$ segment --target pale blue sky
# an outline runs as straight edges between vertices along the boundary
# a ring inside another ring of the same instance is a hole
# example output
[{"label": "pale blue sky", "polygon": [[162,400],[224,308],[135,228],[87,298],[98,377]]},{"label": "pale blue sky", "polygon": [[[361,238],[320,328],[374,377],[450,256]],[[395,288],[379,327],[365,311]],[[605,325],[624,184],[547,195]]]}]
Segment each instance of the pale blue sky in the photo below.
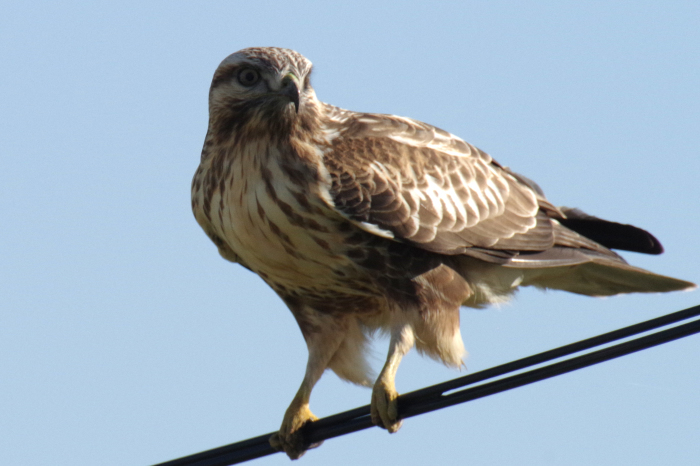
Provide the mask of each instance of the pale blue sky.
[{"label": "pale blue sky", "polygon": [[[69,2],[8,2],[0,16],[0,276],[0,463],[10,465],[149,465],[275,430],[303,375],[307,351],[293,318],[278,298],[254,275],[221,259],[190,214],[189,187],[207,127],[207,92],[214,69],[225,56],[243,47],[272,45],[296,49],[315,63],[314,85],[320,99],[345,108],[410,116],[453,132],[493,155],[498,161],[537,181],[554,204],[580,207],[591,214],[646,228],[659,237],[668,252],[658,257],[624,254],[632,264],[700,283],[700,7],[697,2],[448,2],[442,5],[414,2],[181,2]],[[700,337],[695,336],[592,368],[502,394],[408,420],[395,436],[376,428],[330,441],[305,456],[300,464],[639,465],[692,464],[700,455]],[[461,312],[470,372],[700,303],[700,292],[598,299],[524,289],[513,302],[496,309]],[[343,383],[328,372],[315,389],[311,408],[321,417],[368,403],[371,391]],[[402,393],[461,375],[411,353],[398,372],[397,387]],[[255,460],[258,465],[289,464],[284,455]],[[385,353],[385,342],[378,342],[377,366]]]}]

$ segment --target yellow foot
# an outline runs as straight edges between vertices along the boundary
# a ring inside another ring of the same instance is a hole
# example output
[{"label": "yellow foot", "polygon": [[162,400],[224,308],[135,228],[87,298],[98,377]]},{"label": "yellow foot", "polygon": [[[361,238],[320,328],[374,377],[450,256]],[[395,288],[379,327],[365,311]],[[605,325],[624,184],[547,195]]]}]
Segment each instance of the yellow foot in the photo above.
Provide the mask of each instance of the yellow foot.
[{"label": "yellow foot", "polygon": [[310,445],[305,443],[300,430],[309,422],[315,421],[319,419],[312,414],[307,404],[292,403],[285,414],[280,430],[269,438],[270,445],[277,451],[283,451],[293,460],[301,457],[308,449],[320,446],[322,442]]},{"label": "yellow foot", "polygon": [[376,425],[387,430],[391,433],[397,432],[400,428],[403,421],[398,419],[398,407],[397,402],[398,394],[395,389],[394,385],[384,382],[380,378],[373,388],[371,404],[371,414],[372,422]]}]

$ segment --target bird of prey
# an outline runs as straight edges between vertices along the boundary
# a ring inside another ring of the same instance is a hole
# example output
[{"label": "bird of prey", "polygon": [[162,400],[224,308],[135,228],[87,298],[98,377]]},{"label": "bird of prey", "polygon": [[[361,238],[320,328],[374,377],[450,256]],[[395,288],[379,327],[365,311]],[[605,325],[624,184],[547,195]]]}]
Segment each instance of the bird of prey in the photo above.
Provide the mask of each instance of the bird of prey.
[{"label": "bird of prey", "polygon": [[[299,429],[315,418],[308,407],[311,390],[327,368],[333,370],[341,379],[371,387],[371,416],[374,423],[394,433],[400,428],[394,379],[401,359],[412,348],[449,366],[460,367],[465,352],[459,328],[459,306],[479,307],[507,300],[520,285],[598,296],[635,292],[664,292],[694,288],[694,284],[630,266],[611,248],[658,255],[663,247],[650,233],[632,226],[603,220],[575,209],[553,206],[534,182],[496,162],[486,153],[441,129],[405,117],[349,111],[319,101],[310,83],[312,63],[294,50],[267,47],[242,49],[224,59],[215,72],[209,94],[209,124],[198,168],[192,182],[192,207],[197,221],[225,259],[238,263],[261,277],[289,307],[307,344],[309,355],[304,378],[271,444],[296,459],[307,449]],[[368,339],[376,330],[389,335],[388,357],[375,382],[366,358]]]}]

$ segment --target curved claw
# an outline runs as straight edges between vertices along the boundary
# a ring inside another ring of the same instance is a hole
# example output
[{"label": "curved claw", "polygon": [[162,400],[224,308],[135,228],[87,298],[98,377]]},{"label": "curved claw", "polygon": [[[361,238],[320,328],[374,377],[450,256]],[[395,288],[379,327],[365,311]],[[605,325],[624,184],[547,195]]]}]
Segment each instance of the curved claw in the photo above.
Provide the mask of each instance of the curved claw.
[{"label": "curved claw", "polygon": [[402,425],[403,421],[398,418],[398,402],[397,404],[398,394],[393,385],[384,382],[380,379],[373,388],[371,404],[371,416],[373,424],[385,429],[390,433],[394,433],[398,431]]},{"label": "curved claw", "polygon": [[270,437],[269,442],[272,447],[278,451],[283,451],[288,455],[290,459],[298,459],[308,450],[319,446],[324,442],[320,442],[313,444],[307,444],[304,439],[302,430],[305,425],[318,419],[310,410],[307,403],[297,403],[293,402],[287,410],[279,431]]}]

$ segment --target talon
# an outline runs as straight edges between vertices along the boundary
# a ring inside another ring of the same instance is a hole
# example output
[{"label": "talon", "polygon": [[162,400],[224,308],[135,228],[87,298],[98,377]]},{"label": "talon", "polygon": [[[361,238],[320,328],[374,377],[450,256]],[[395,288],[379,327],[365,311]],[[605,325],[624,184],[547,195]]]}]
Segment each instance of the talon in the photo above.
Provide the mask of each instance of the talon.
[{"label": "talon", "polygon": [[392,433],[396,433],[400,428],[403,421],[398,418],[398,394],[393,385],[386,384],[380,380],[375,385],[373,389],[371,405],[371,418],[373,423],[379,427],[383,428]]},{"label": "talon", "polygon": [[273,449],[279,451],[283,451],[288,455],[290,459],[299,459],[309,449],[319,447],[323,442],[312,444],[306,444],[302,434],[302,430],[305,425],[318,419],[310,410],[307,403],[300,404],[293,402],[290,406],[285,414],[282,424],[279,431],[270,437],[269,442]]}]

